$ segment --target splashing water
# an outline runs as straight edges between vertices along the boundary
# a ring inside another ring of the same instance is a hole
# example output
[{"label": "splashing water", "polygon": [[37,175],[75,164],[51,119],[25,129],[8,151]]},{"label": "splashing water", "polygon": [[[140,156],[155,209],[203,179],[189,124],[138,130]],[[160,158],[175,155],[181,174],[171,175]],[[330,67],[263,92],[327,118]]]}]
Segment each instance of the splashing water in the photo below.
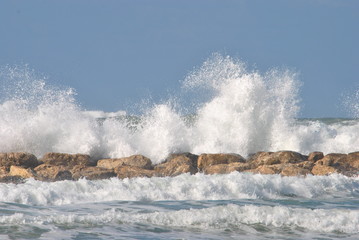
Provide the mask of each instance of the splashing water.
[{"label": "splashing water", "polygon": [[30,152],[40,157],[47,152],[83,153],[88,154],[95,158],[128,156],[134,154],[142,154],[150,158],[155,164],[163,161],[169,153],[183,152],[202,153],[235,152],[244,156],[257,151],[291,150],[306,153],[311,151],[340,152],[355,151],[359,143],[359,124],[355,122],[348,124],[327,124],[317,120],[304,122],[297,120],[300,84],[296,73],[286,70],[273,69],[263,74],[257,71],[249,71],[241,61],[215,54],[189,75],[183,82],[183,89],[207,96],[207,100],[197,106],[193,115],[183,116],[175,108],[173,103],[153,104],[142,116],[131,116],[121,112],[116,116],[99,112],[104,118],[99,121],[97,112],[84,111],[75,100],[75,90],[68,88],[58,88],[48,85],[45,78],[41,77],[26,67],[5,67],[0,70],[0,80],[3,85],[0,106],[0,152],[16,151]]}]

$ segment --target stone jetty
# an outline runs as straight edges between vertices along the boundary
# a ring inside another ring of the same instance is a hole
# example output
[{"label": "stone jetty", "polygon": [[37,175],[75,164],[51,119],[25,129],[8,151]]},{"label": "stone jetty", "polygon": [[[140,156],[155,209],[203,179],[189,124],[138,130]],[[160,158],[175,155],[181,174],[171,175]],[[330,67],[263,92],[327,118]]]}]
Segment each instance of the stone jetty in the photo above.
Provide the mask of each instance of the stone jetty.
[{"label": "stone jetty", "polygon": [[81,154],[48,153],[39,159],[34,155],[30,153],[18,152],[0,153],[0,182],[15,183],[20,183],[29,178],[33,178],[37,180],[44,181],[77,180],[81,178],[92,180],[105,179],[115,177],[122,178],[145,177],[172,177],[185,173],[194,174],[198,173],[209,174],[226,174],[234,171],[251,173],[252,174],[278,174],[286,176],[327,175],[335,173],[351,176],[357,176],[359,173],[359,152],[355,152],[347,154],[337,153],[332,153],[324,155],[322,152],[313,152],[308,155],[303,155],[297,152],[291,151],[279,151],[277,152],[259,152],[252,154],[245,158],[238,154],[219,153],[217,154],[203,154],[197,155],[190,153],[170,154],[161,164],[153,165],[151,160],[145,156],[140,155],[136,155],[120,158],[109,158],[97,160],[93,160],[89,155]]}]

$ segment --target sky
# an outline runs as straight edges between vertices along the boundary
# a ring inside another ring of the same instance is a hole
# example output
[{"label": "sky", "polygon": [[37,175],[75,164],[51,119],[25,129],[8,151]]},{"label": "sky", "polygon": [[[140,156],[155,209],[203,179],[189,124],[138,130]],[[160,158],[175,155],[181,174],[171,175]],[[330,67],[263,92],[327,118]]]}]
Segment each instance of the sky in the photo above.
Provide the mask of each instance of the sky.
[{"label": "sky", "polygon": [[150,97],[156,102],[167,97],[168,93],[180,88],[181,82],[194,68],[201,66],[204,61],[214,53],[218,53],[240,59],[251,68],[264,72],[272,68],[282,67],[291,69],[299,73],[299,78],[303,85],[300,91],[302,102],[301,117],[351,117],[343,107],[342,102],[343,96],[352,94],[359,89],[359,1],[355,0],[222,0],[80,0],[63,0],[59,1],[45,0],[1,0],[0,5],[0,66],[27,65],[36,71],[46,75],[50,83],[74,88],[78,94],[76,98],[85,109],[115,112]]}]

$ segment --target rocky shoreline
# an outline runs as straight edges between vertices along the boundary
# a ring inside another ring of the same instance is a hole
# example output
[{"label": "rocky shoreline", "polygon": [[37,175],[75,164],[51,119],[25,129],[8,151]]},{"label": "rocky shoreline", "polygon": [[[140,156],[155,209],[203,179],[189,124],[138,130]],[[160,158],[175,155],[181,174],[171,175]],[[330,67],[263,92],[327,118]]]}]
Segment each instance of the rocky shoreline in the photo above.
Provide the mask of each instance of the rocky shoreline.
[{"label": "rocky shoreline", "polygon": [[105,179],[113,177],[117,177],[121,179],[137,177],[171,177],[186,173],[195,174],[199,172],[206,174],[226,174],[234,171],[245,172],[249,172],[255,174],[279,174],[285,176],[327,175],[333,173],[343,174],[349,176],[357,176],[359,173],[359,152],[355,152],[347,154],[336,153],[332,153],[325,155],[321,152],[313,152],[308,155],[303,155],[297,152],[289,151],[280,151],[276,152],[258,152],[251,155],[246,159],[240,155],[236,154],[203,154],[197,155],[189,153],[172,154],[162,163],[153,165],[150,159],[141,155],[137,155],[121,158],[110,158],[93,161],[89,155],[81,154],[47,153],[41,159],[37,159],[35,155],[28,153],[20,152],[0,153],[0,182],[11,183],[20,183],[29,177],[41,181],[77,180],[81,178],[85,178],[90,180]]}]

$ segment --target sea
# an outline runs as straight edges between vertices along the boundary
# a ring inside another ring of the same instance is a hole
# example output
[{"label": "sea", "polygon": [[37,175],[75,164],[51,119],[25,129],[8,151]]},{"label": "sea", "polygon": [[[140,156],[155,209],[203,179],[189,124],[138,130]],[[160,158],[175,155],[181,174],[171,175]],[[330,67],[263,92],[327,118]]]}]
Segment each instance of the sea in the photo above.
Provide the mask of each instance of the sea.
[{"label": "sea", "polygon": [[[246,157],[259,151],[293,150],[306,155],[313,151],[347,153],[359,151],[359,92],[342,100],[351,113],[352,118],[300,118],[300,82],[296,73],[286,69],[272,69],[264,73],[249,69],[244,62],[216,54],[192,71],[181,83],[181,88],[171,97],[159,103],[148,103],[136,112],[121,110],[116,112],[90,111],[81,106],[76,97],[76,92],[73,88],[56,86],[47,78],[26,66],[4,66],[0,68],[1,93],[0,98],[0,152],[30,152],[41,158],[46,152],[79,153],[89,154],[93,159],[124,157],[139,153],[149,157],[154,165],[163,162],[169,154],[188,152],[195,154],[208,153],[236,153]],[[93,180],[46,182],[28,179],[21,183],[0,183],[0,239],[255,239],[359,239],[359,177],[343,175],[283,177],[279,175],[266,175],[236,172],[221,175],[185,174],[174,177],[164,177]]]}]

